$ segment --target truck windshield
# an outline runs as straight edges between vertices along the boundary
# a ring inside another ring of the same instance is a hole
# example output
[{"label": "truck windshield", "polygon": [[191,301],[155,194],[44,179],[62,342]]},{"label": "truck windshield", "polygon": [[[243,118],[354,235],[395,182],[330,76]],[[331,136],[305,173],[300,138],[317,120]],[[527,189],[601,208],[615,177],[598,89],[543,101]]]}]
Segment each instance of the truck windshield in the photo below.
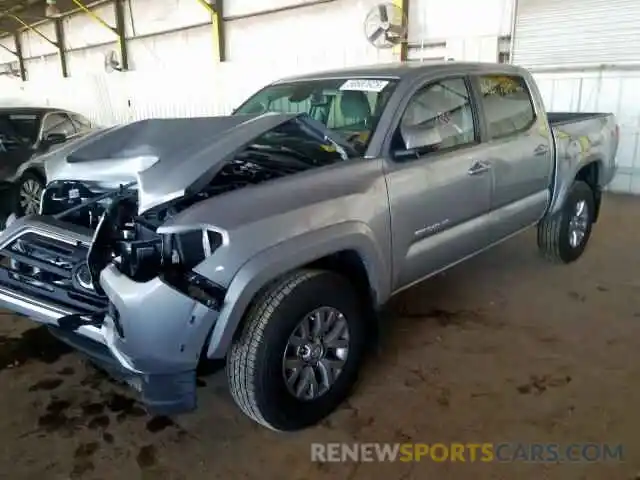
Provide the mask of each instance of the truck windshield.
[{"label": "truck windshield", "polygon": [[396,79],[363,78],[341,79],[327,79],[309,80],[275,84],[263,89],[250,98],[236,110],[235,114],[259,114],[267,112],[294,113],[305,113],[324,124],[327,128],[340,135],[352,145],[358,152],[363,153],[368,145],[370,138],[387,103],[397,84]]}]

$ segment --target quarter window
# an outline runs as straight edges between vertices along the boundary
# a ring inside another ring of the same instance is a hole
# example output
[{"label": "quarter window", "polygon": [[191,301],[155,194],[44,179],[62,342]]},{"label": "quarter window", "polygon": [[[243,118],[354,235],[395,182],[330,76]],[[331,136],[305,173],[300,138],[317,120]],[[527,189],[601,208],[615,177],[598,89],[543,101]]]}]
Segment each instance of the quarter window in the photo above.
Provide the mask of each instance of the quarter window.
[{"label": "quarter window", "polygon": [[427,148],[437,151],[475,143],[476,134],[474,124],[469,90],[463,78],[438,81],[428,85],[416,93],[410,101],[401,120],[400,133],[406,149]]},{"label": "quarter window", "polygon": [[46,116],[43,127],[43,138],[45,138],[51,134],[63,134],[67,136],[75,135],[75,129],[71,121],[67,115],[58,113],[54,113]]},{"label": "quarter window", "polygon": [[70,116],[72,120],[75,125],[77,130],[83,132],[91,129],[91,122],[87,119],[79,114],[71,113]]},{"label": "quarter window", "polygon": [[494,75],[480,77],[480,89],[482,96],[481,100],[488,127],[490,138],[496,138],[505,137],[527,131],[532,127],[536,120],[535,112],[527,85],[523,78],[518,76]]}]

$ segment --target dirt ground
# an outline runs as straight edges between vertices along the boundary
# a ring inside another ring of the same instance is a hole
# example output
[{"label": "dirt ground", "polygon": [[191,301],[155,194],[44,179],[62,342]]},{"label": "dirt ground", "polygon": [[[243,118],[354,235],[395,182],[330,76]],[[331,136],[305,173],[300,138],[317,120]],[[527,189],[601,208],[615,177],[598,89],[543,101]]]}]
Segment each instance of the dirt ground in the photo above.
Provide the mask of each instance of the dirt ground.
[{"label": "dirt ground", "polygon": [[[4,313],[0,323],[0,477],[14,479],[126,479],[147,478],[178,479],[252,478],[273,479],[490,479],[640,479],[640,254],[640,199],[608,196],[587,252],[580,261],[570,266],[550,266],[536,253],[534,232],[526,233],[410,291],[394,301],[377,353],[369,360],[354,396],[322,425],[297,434],[277,434],[256,426],[240,414],[231,401],[221,372],[200,379],[199,411],[175,419],[151,418],[126,393],[30,322]],[[315,463],[310,461],[311,442],[357,442],[554,442],[608,442],[624,445],[624,461],[574,464],[478,463]]]}]

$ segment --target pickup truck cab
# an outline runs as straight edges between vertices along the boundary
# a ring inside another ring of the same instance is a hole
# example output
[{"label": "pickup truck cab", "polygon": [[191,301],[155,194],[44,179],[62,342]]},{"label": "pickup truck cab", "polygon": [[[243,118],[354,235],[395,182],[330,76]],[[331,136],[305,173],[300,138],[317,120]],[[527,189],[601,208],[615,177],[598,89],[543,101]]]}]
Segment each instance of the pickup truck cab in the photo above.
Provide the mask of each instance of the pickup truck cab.
[{"label": "pickup truck cab", "polygon": [[534,80],[526,70],[505,64],[446,63],[425,65],[396,65],[328,72],[279,81],[260,90],[228,117],[149,120],[107,129],[62,148],[46,162],[48,183],[40,214],[15,220],[0,236],[0,250],[10,266],[0,267],[0,305],[48,325],[51,331],[136,389],[151,412],[170,414],[196,407],[196,368],[205,359],[226,359],[229,384],[238,406],[254,421],[274,430],[295,430],[314,424],[335,410],[355,382],[376,314],[391,296],[530,227],[538,228],[538,246],[546,258],[570,264],[583,254],[600,210],[603,189],[615,176],[618,129],[613,115],[602,113],[546,113]]}]

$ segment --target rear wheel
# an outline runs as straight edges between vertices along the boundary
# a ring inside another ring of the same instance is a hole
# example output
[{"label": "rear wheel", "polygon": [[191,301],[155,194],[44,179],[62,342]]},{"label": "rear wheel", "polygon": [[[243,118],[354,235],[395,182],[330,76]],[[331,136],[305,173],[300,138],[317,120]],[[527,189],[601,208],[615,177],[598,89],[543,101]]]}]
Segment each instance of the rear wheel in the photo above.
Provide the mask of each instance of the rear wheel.
[{"label": "rear wheel", "polygon": [[273,430],[287,431],[298,430],[315,424],[331,413],[348,395],[356,380],[365,345],[365,323],[355,291],[346,279],[332,272],[312,270],[300,270],[287,275],[264,292],[248,312],[240,338],[233,344],[227,363],[227,372],[232,396],[243,412],[255,421]]},{"label": "rear wheel", "polygon": [[562,209],[552,216],[543,219],[538,226],[538,246],[543,255],[554,262],[563,263],[569,263],[578,259],[584,252],[591,234],[595,212],[595,202],[594,193],[589,185],[582,181],[575,181],[571,188]]}]

